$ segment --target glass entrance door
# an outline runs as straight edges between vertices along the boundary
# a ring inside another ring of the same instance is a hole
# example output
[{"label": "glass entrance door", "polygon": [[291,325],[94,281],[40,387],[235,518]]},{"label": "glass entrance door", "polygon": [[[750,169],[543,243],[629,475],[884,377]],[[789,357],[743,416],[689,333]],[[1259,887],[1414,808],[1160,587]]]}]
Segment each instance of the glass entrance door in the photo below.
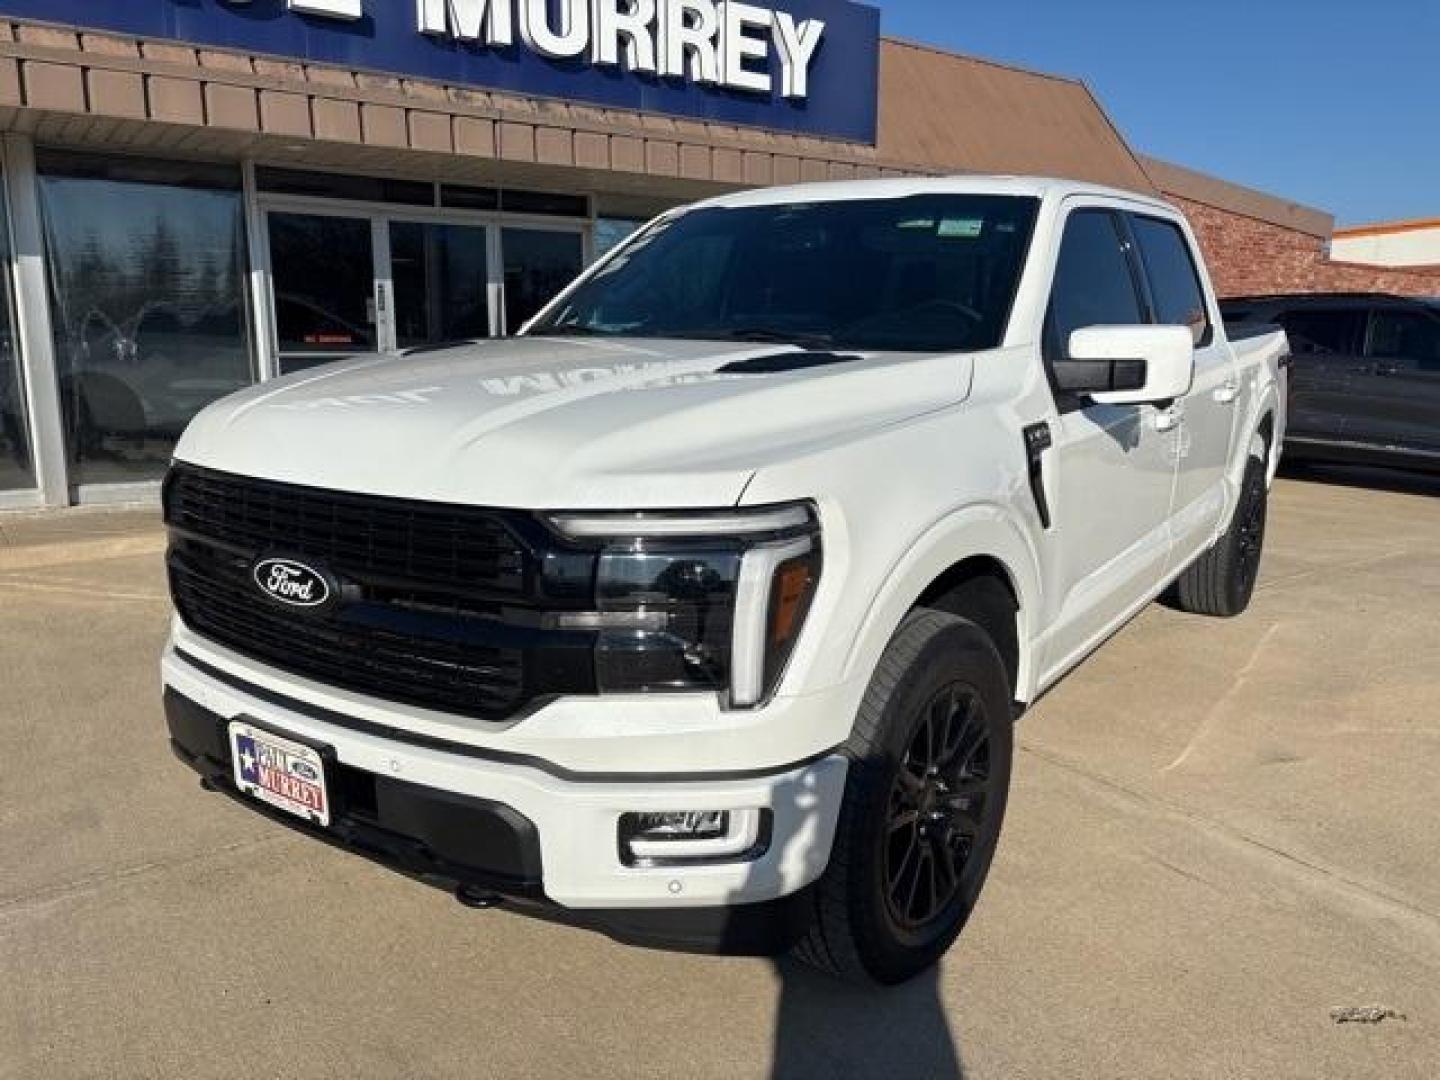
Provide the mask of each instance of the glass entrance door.
[{"label": "glass entrance door", "polygon": [[375,254],[371,219],[324,214],[272,211],[267,215],[270,268],[279,374],[284,374],[355,354],[374,351],[380,346],[375,283]]},{"label": "glass entrance door", "polygon": [[505,333],[512,335],[579,274],[584,265],[584,242],[580,232],[565,230],[507,227],[502,230],[504,282]]},{"label": "glass entrance door", "polygon": [[391,220],[388,226],[389,267],[393,302],[393,345],[398,349],[488,337],[492,332],[488,235],[487,228],[452,223]]},{"label": "glass entrance door", "polygon": [[272,370],[282,375],[347,357],[513,334],[584,267],[586,245],[584,228],[454,208],[399,207],[278,195],[261,203],[268,259]]}]

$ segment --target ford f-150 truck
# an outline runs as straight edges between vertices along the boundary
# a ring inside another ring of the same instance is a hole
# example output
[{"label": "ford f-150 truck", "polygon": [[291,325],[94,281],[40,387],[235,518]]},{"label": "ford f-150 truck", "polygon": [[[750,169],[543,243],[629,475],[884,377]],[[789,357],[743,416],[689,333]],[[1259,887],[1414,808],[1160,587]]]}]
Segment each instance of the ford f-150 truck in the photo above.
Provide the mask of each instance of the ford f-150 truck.
[{"label": "ford f-150 truck", "polygon": [[477,908],[498,904],[602,929],[622,941],[753,954],[789,949],[841,976],[892,984],[918,973],[950,947],[974,907],[997,845],[1012,766],[1014,718],[1127,620],[1166,591],[1186,611],[1229,617],[1247,607],[1261,555],[1268,489],[1284,430],[1283,332],[1229,340],[1190,229],[1173,207],[1149,197],[1053,179],[963,178],[825,184],[733,194],[662,215],[576,280],[514,338],[349,361],[261,384],[208,407],[183,435],[164,489],[169,577],[177,614],[162,666],[170,740],[204,783],[299,829],[437,885]]}]

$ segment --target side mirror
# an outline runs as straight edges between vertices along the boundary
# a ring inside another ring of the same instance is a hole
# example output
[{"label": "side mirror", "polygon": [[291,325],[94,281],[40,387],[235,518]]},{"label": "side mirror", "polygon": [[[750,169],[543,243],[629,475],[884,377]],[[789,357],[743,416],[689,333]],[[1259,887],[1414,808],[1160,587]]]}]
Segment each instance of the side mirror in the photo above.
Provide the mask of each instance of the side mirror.
[{"label": "side mirror", "polygon": [[1087,396],[1099,404],[1134,404],[1172,401],[1188,393],[1193,379],[1194,341],[1192,330],[1184,326],[1094,326],[1073,331],[1069,341],[1069,357],[1053,364],[1059,389]]}]

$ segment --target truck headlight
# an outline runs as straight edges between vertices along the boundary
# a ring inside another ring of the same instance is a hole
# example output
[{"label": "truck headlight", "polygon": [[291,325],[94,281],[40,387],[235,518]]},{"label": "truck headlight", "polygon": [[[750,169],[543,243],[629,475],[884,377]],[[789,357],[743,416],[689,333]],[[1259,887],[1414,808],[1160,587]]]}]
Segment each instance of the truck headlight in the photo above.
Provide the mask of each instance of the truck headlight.
[{"label": "truck headlight", "polygon": [[593,610],[559,614],[559,626],[596,631],[596,679],[601,693],[709,689],[725,692],[729,706],[746,707],[762,703],[773,692],[796,643],[819,580],[821,552],[818,518],[809,503],[698,513],[583,513],[551,515],[552,527],[579,545],[598,545]]}]

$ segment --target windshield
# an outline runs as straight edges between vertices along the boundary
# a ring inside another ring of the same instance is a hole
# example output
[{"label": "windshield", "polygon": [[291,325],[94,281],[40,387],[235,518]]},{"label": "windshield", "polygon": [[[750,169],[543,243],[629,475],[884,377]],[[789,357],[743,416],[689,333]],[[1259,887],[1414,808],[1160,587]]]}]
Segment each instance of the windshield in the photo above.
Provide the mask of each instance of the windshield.
[{"label": "windshield", "polygon": [[791,342],[814,347],[930,352],[983,350],[1000,345],[1023,265],[1038,202],[1033,198],[938,194],[900,198],[709,208],[686,212],[651,227],[529,329],[528,333]]}]

